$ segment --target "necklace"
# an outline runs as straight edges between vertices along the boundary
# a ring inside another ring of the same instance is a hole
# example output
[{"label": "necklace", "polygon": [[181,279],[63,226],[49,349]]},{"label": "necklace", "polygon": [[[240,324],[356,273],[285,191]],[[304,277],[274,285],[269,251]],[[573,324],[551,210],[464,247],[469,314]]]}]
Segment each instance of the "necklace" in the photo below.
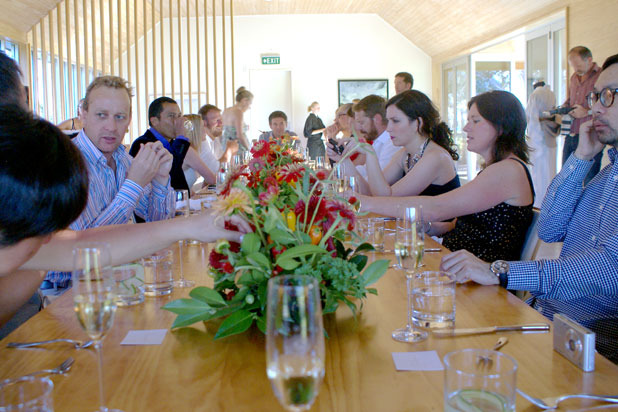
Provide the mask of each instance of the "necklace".
[{"label": "necklace", "polygon": [[407,169],[406,167],[407,172],[406,173],[410,171],[419,160],[420,160],[424,153],[429,142],[429,138],[427,138],[421,146],[419,151],[413,155],[412,156],[409,152],[407,155],[406,162]]}]

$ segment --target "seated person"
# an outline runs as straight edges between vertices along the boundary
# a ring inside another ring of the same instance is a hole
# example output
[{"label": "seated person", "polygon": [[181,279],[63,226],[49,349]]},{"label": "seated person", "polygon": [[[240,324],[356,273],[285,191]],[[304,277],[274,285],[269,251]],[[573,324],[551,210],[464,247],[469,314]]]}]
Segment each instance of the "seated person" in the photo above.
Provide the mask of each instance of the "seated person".
[{"label": "seated person", "polygon": [[[205,146],[204,141],[206,138],[206,131],[203,125],[202,117],[198,115],[193,114],[184,116],[186,122],[190,122],[191,126],[189,129],[185,128],[184,135],[188,137],[191,145],[191,147],[187,153],[183,165],[183,170],[188,186],[192,189],[199,176],[203,177],[203,182],[202,186],[207,186],[215,183],[215,174],[218,167],[218,161],[213,170],[208,166],[202,157],[202,150]],[[210,152],[211,157],[214,158],[214,155]]]},{"label": "seated person", "polygon": [[[588,99],[593,119],[580,125],[579,145],[550,185],[542,205],[538,229],[539,238],[546,242],[564,242],[559,258],[536,261],[497,261],[490,265],[491,259],[479,259],[464,249],[446,256],[442,259],[442,268],[456,274],[458,282],[472,281],[484,285],[500,285],[511,290],[529,291],[532,295],[528,303],[551,320],[556,313],[562,313],[596,333],[596,350],[614,363],[618,363],[618,166],[616,160],[618,145],[618,101],[616,97],[618,82],[618,54],[607,59]],[[595,156],[603,151],[605,145],[609,145],[610,163],[584,187],[583,183],[594,162]]]},{"label": "seated person", "polygon": [[[365,148],[368,153],[366,160],[368,179],[366,180],[356,172],[361,192],[376,196],[436,196],[459,187],[460,183],[453,161],[459,159],[447,124],[440,121],[439,113],[427,96],[416,90],[409,90],[392,97],[386,105],[387,130],[394,145],[401,148],[393,157],[384,170],[382,170],[372,146]],[[343,163],[351,161],[347,159]]]},{"label": "seated person", "polygon": [[173,156],[173,162],[170,170],[171,186],[176,190],[189,190],[182,168],[185,158],[190,147],[190,143],[184,135],[184,119],[181,114],[179,107],[175,100],[168,97],[161,97],[156,99],[150,104],[148,112],[150,128],[141,136],[134,141],[130,149],[129,154],[135,158],[142,144],[159,141]]},{"label": "seated person", "polygon": [[77,116],[66,120],[57,125],[58,128],[64,132],[71,138],[75,138],[79,133],[79,132],[83,127],[81,119],[81,113],[83,105],[84,99],[81,99],[78,104],[77,109]]},{"label": "seated person", "polygon": [[[225,150],[221,147],[222,123],[222,119],[221,110],[215,106],[210,104],[206,104],[199,109],[198,113],[202,119],[205,133],[200,152],[200,156],[210,170],[216,173],[221,159],[225,154]],[[228,147],[233,143],[237,145],[237,141],[228,141]]]},{"label": "seated person", "polygon": [[[155,221],[170,218],[174,215],[174,192],[169,183],[169,172],[172,161],[172,155],[164,149],[160,142],[148,143],[142,146],[134,159],[127,154],[121,143],[131,120],[131,91],[125,79],[114,76],[102,76],[93,80],[87,89],[82,112],[83,128],[73,142],[80,151],[85,161],[89,176],[88,201],[84,210],[69,226],[72,230],[77,230],[106,225],[127,223],[132,220],[134,213],[146,221]],[[44,289],[66,288],[70,279],[70,273],[61,273],[49,272],[42,287]]]},{"label": "seated person", "polygon": [[487,165],[474,180],[458,188],[437,196],[397,197],[373,197],[360,195],[362,210],[390,216],[402,217],[406,206],[422,206],[425,219],[430,222],[440,222],[457,217],[456,224],[443,223],[430,225],[429,235],[443,235],[443,245],[452,250],[466,249],[483,259],[492,261],[499,259],[511,260],[519,258],[528,228],[532,220],[534,193],[530,176],[526,164],[528,160],[528,147],[525,140],[526,118],[522,105],[513,94],[503,91],[491,91],[473,97],[468,104],[468,122],[463,130],[467,133],[468,150],[480,154]]},{"label": "seated person", "polygon": [[[183,219],[166,220],[138,225],[123,225],[107,226],[78,231],[63,230],[81,214],[87,203],[89,179],[86,163],[79,150],[58,128],[15,105],[0,105],[0,175],[0,326],[6,323],[19,308],[34,294],[41,283],[44,273],[40,270],[72,270],[72,250],[78,242],[99,241],[110,243],[113,265],[127,263],[166,247],[178,240],[195,238],[209,243],[220,238],[241,241],[241,233],[223,229],[223,221],[216,223],[211,214],[203,214]],[[247,231],[248,225],[240,219],[232,219],[232,223]],[[25,158],[28,166],[24,167]]]},{"label": "seated person", "polygon": [[287,115],[281,111],[274,111],[269,116],[269,125],[271,129],[271,132],[263,132],[259,137],[259,141],[273,141],[279,144],[286,143],[291,144],[294,149],[297,150],[299,146],[299,142],[297,134],[295,132],[287,130]]}]

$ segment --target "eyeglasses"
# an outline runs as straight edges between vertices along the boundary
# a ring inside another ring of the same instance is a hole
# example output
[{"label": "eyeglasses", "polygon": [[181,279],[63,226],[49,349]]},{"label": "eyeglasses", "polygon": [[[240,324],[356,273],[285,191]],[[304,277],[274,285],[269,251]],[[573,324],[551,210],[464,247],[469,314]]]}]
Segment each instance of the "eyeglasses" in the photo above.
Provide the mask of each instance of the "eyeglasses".
[{"label": "eyeglasses", "polygon": [[599,92],[591,91],[587,96],[587,101],[589,108],[592,108],[595,103],[599,100],[604,107],[609,107],[613,104],[614,100],[614,95],[618,92],[618,88],[613,88],[606,87],[608,88],[604,88]]}]

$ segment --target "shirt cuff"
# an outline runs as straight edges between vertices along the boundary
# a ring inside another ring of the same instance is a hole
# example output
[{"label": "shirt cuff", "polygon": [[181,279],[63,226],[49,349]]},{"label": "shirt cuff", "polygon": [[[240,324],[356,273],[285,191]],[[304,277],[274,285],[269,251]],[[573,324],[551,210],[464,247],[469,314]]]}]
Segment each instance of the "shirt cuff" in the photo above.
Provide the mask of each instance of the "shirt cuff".
[{"label": "shirt cuff", "polygon": [[540,278],[539,261],[513,261],[509,263],[509,269],[507,277],[507,288],[510,290],[518,290],[535,291],[539,290]]},{"label": "shirt cuff", "polygon": [[563,166],[561,170],[566,170],[569,176],[573,176],[572,178],[584,180],[588,173],[594,162],[594,159],[588,161],[580,159],[575,156],[573,152],[569,157]]},{"label": "shirt cuff", "polygon": [[155,179],[153,179],[151,183],[152,185],[153,191],[154,193],[166,195],[170,186],[171,179],[172,178],[168,177],[167,182],[164,186]]},{"label": "shirt cuff", "polygon": [[122,185],[117,195],[118,196],[125,201],[134,205],[137,205],[137,203],[144,190],[140,185],[130,179],[126,179]]}]

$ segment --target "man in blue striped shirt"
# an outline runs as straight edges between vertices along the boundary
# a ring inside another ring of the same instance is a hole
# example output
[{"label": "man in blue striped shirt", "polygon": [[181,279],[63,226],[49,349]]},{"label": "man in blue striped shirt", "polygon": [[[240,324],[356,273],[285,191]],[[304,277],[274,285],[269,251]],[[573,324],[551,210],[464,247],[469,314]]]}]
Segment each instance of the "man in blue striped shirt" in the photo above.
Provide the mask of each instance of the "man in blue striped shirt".
[{"label": "man in blue striped shirt", "polygon": [[[618,54],[607,59],[588,99],[592,112],[592,119],[580,126],[579,145],[550,185],[542,206],[538,230],[540,238],[547,242],[564,242],[560,258],[535,261],[506,262],[498,261],[491,264],[482,261],[466,251],[458,251],[442,258],[442,269],[456,273],[458,282],[472,281],[485,285],[499,284],[512,290],[531,291],[532,297],[527,303],[552,320],[555,313],[562,313],[596,333],[596,349],[603,355],[618,364],[618,164],[618,143]],[[594,162],[594,158],[606,145],[610,146],[609,155],[610,163],[584,187],[584,180]]]},{"label": "man in blue striped shirt", "polygon": [[[125,79],[114,76],[103,76],[97,78],[88,86],[83,106],[82,120],[84,127],[73,141],[82,153],[88,170],[89,180],[89,189],[87,206],[81,214],[69,227],[74,230],[81,230],[105,225],[122,224],[132,221],[134,212],[146,221],[157,221],[172,217],[174,213],[174,191],[171,187],[169,173],[172,163],[172,155],[158,142],[143,144],[134,159],[127,153],[121,143],[131,120],[131,91]],[[41,289],[66,288],[70,279],[70,273],[49,272]]]}]

